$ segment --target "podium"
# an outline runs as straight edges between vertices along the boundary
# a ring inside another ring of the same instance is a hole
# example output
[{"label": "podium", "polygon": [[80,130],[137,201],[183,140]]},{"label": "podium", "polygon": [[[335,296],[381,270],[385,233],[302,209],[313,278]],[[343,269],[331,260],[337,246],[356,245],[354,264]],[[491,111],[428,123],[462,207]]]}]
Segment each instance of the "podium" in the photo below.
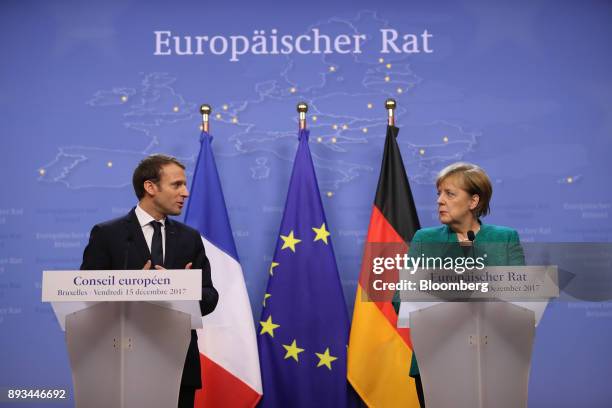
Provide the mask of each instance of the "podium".
[{"label": "podium", "polygon": [[[138,292],[133,288],[117,288],[119,281],[128,277],[141,280],[151,276],[150,271],[45,271],[43,279],[43,301],[50,301],[60,325],[65,332],[74,388],[75,407],[100,408],[116,407],[127,408],[176,407],[184,364],[191,337],[190,329],[202,327],[201,315],[198,301],[201,297],[201,272],[180,270],[156,275],[170,280],[170,285],[162,290],[149,289]],[[98,290],[96,280],[90,276],[113,276],[114,284]],[[94,283],[93,287],[79,285],[78,290],[69,286],[78,282],[77,277],[84,277]]]},{"label": "podium", "polygon": [[[525,276],[530,282],[520,284],[527,289],[512,295],[499,291],[476,294],[462,294],[463,299],[458,299],[459,293],[403,293],[397,327],[410,327],[410,334],[415,354],[417,358],[427,408],[444,408],[448,407],[465,408],[516,408],[527,407],[529,375],[535,330],[549,299],[558,295],[557,269],[549,267],[490,267],[478,274],[483,277],[496,276]],[[492,283],[500,289],[508,283]],[[440,298],[455,301],[439,302]],[[496,298],[502,292],[502,299]]]},{"label": "podium", "polygon": [[481,302],[477,303],[444,303],[413,312],[410,316],[411,338],[418,361],[427,408],[448,407],[476,408],[481,407],[513,408],[526,407],[531,354],[535,331],[535,317],[533,311],[504,302]]}]

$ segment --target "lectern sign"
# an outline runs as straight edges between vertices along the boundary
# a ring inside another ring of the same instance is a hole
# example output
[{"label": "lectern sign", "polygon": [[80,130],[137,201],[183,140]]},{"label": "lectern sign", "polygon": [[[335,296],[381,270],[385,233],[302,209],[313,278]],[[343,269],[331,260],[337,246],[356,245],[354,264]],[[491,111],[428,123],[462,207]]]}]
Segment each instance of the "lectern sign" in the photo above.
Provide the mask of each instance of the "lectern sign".
[{"label": "lectern sign", "polygon": [[43,285],[42,302],[87,301],[144,301],[201,300],[201,270],[167,270],[103,271],[43,271]]}]

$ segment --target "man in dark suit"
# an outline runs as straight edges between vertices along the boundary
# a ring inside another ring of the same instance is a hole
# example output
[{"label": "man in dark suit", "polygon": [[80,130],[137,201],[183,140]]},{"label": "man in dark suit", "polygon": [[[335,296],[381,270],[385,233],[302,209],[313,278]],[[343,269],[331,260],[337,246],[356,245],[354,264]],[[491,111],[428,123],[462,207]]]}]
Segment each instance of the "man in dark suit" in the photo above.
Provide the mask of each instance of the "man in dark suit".
[{"label": "man in dark suit", "polygon": [[[140,203],[125,216],[96,225],[91,230],[89,242],[83,254],[82,270],[144,269],[202,269],[202,298],[200,308],[203,316],[212,312],[218,302],[218,294],[212,285],[209,262],[199,232],[188,226],[167,217],[179,215],[189,194],[183,164],[173,157],[162,155],[153,155],[142,160],[135,170],[133,176],[133,186]],[[181,382],[178,406],[193,408],[196,389],[201,388],[200,360],[196,332],[191,330],[191,340],[187,354]]]}]

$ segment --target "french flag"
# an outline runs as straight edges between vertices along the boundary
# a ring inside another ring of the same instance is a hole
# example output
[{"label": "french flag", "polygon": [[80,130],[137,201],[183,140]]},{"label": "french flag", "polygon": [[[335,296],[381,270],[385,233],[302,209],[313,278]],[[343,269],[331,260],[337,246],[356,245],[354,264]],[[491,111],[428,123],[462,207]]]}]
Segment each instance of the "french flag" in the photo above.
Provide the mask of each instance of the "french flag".
[{"label": "french flag", "polygon": [[210,264],[213,284],[219,293],[219,301],[215,310],[210,314],[202,318],[204,329],[198,331],[198,345],[200,354],[203,388],[196,393],[195,407],[255,407],[262,395],[262,386],[256,338],[251,308],[242,270],[234,242],[230,223],[211,145],[213,137],[205,131],[200,136],[201,147],[195,169],[190,197],[185,215],[185,222],[200,232]]}]

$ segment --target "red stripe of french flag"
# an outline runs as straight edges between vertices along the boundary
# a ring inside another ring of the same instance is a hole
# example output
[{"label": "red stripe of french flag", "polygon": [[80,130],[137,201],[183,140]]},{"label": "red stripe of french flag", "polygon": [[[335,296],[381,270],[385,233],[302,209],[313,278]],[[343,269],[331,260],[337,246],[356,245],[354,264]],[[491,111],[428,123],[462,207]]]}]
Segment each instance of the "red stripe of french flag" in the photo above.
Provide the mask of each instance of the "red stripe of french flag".
[{"label": "red stripe of french flag", "polygon": [[255,407],[262,395],[262,387],[256,337],[251,308],[242,270],[240,263],[203,237],[204,246],[211,265],[212,280],[219,294],[219,302],[215,310],[209,315],[202,317],[204,329],[198,330],[198,344],[201,359],[203,388],[196,393],[195,407],[217,408],[216,407],[240,408]]}]

